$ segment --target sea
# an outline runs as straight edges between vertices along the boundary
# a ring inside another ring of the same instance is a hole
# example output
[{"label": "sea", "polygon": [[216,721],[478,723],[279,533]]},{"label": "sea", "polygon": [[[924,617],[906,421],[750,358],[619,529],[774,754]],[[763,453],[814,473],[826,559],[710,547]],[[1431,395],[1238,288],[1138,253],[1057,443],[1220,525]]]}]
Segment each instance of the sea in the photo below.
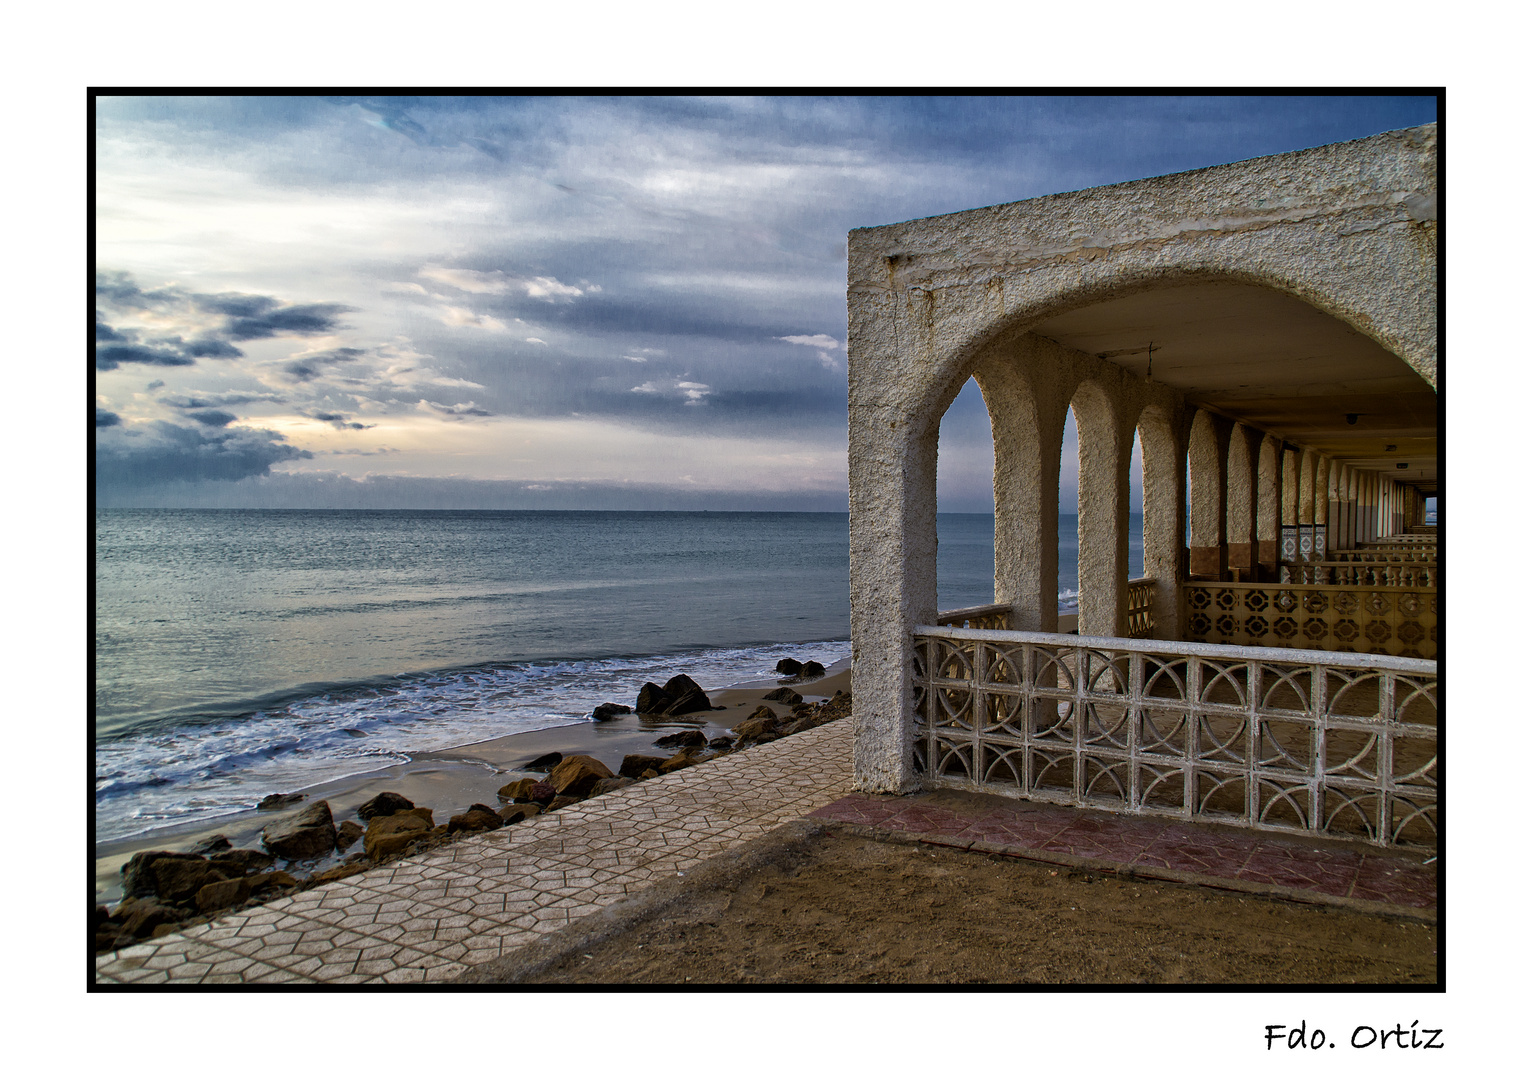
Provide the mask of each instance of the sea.
[{"label": "sea", "polygon": [[[814,513],[102,509],[95,512],[94,681],[95,835],[97,843],[128,839],[249,810],[260,798],[408,761],[413,754],[584,721],[604,701],[631,702],[642,684],[685,672],[707,688],[770,682],[783,656],[830,665],[849,656],[848,515]],[[993,518],[987,514],[938,514],[940,608],[987,604],[993,599]],[[1060,515],[1060,609],[1073,610],[1076,598],[1076,518]],[[1136,519],[1131,562],[1141,560]]]}]

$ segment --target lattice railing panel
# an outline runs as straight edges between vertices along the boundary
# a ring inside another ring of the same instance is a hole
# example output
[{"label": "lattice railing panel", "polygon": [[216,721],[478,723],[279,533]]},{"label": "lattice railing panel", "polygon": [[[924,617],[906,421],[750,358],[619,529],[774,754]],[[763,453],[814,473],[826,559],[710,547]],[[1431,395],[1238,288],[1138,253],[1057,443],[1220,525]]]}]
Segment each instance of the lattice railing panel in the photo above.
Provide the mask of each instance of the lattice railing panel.
[{"label": "lattice railing panel", "polygon": [[1216,648],[1185,643],[918,627],[914,646],[917,710],[914,763],[927,784],[1010,794],[1043,801],[1397,845],[1435,847],[1437,832],[1437,680],[1435,663],[1382,658],[1370,663],[1335,653]]},{"label": "lattice railing panel", "polygon": [[1138,639],[1154,638],[1155,626],[1153,616],[1153,607],[1155,596],[1155,579],[1145,577],[1129,580],[1127,591],[1127,637]]},{"label": "lattice railing panel", "polygon": [[1427,659],[1436,659],[1439,597],[1437,591],[1405,588],[1223,583],[1189,583],[1184,586],[1185,636],[1188,641],[1225,645],[1354,652]]}]

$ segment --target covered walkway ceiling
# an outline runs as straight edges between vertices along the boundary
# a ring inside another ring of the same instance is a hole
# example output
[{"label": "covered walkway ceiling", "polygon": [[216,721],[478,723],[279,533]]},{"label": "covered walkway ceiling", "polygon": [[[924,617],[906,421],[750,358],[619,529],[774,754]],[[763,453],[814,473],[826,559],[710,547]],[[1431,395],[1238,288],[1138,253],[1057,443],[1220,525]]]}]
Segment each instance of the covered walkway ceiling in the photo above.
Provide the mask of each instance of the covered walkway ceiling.
[{"label": "covered walkway ceiling", "polygon": [[1031,332],[1103,359],[1181,391],[1192,403],[1356,467],[1381,471],[1432,496],[1438,489],[1438,398],[1432,387],[1399,358],[1344,323],[1287,294],[1261,287],[1224,282],[1166,287],[1078,308],[1035,325]]}]

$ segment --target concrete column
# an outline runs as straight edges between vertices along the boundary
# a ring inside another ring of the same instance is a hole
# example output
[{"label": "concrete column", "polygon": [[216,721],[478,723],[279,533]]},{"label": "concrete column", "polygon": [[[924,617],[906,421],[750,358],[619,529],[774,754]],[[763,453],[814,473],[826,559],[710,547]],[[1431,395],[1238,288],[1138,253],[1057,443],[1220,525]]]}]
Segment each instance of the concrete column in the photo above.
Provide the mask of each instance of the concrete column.
[{"label": "concrete column", "polygon": [[1257,535],[1257,564],[1260,580],[1277,582],[1280,551],[1282,471],[1281,442],[1271,435],[1265,435],[1261,442],[1258,458],[1258,477],[1256,515]]},{"label": "concrete column", "polygon": [[1361,474],[1355,467],[1347,466],[1347,512],[1345,532],[1345,548],[1354,550],[1360,542],[1361,517],[1360,512],[1361,486]]},{"label": "concrete column", "polygon": [[1161,406],[1150,406],[1141,415],[1139,425],[1144,475],[1143,543],[1145,575],[1157,580],[1153,614],[1157,639],[1180,640],[1182,629],[1181,585],[1184,577],[1184,552],[1186,492],[1186,435],[1182,417]]},{"label": "concrete column", "polygon": [[1300,459],[1298,518],[1298,560],[1311,561],[1314,557],[1316,486],[1315,480],[1319,457],[1311,450],[1303,450]]},{"label": "concrete column", "polygon": [[1326,505],[1327,515],[1324,535],[1325,545],[1324,554],[1326,555],[1342,546],[1340,533],[1343,522],[1344,490],[1344,468],[1334,460],[1328,460],[1326,471]]},{"label": "concrete column", "polygon": [[1228,464],[1226,522],[1227,566],[1232,571],[1238,571],[1243,580],[1254,581],[1257,556],[1256,529],[1257,507],[1257,460],[1262,432],[1237,423],[1231,434]]},{"label": "concrete column", "polygon": [[1189,439],[1189,477],[1191,500],[1191,542],[1189,552],[1189,576],[1194,579],[1221,580],[1227,561],[1225,527],[1227,512],[1229,446],[1233,425],[1226,419],[1200,409],[1194,416]]},{"label": "concrete column", "polygon": [[1129,467],[1132,444],[1132,428],[1125,430],[1124,405],[1119,396],[1092,379],[1082,382],[1070,404],[1075,415],[1079,444],[1079,512],[1078,522],[1080,587],[1079,632],[1084,635],[1119,636],[1127,632],[1127,618]]},{"label": "concrete column", "polygon": [[1063,399],[1058,359],[1049,355],[1053,343],[1029,336],[983,357],[974,375],[989,408],[995,451],[994,489],[995,505],[995,603],[1011,604],[1013,629],[1055,632],[1058,626],[1058,493],[1061,444],[1067,406]]},{"label": "concrete column", "polygon": [[1285,447],[1282,456],[1282,478],[1281,519],[1282,525],[1280,558],[1282,562],[1298,561],[1299,555],[1298,541],[1300,476],[1300,455],[1296,449]]}]

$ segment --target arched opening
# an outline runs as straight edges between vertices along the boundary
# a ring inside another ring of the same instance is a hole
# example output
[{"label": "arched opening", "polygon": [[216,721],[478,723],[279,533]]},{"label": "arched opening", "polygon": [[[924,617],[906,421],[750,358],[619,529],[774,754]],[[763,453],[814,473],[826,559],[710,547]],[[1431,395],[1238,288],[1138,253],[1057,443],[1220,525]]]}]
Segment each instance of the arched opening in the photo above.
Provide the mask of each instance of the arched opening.
[{"label": "arched opening", "polygon": [[1059,504],[1057,548],[1058,552],[1058,609],[1061,619],[1061,629],[1074,629],[1079,613],[1080,591],[1079,571],[1080,535],[1079,512],[1080,438],[1073,407],[1066,410],[1061,443],[1058,500]]},{"label": "arched opening", "polygon": [[936,491],[937,571],[937,604],[940,611],[995,603],[994,439],[990,415],[978,384],[970,377],[949,406],[939,424]]}]

